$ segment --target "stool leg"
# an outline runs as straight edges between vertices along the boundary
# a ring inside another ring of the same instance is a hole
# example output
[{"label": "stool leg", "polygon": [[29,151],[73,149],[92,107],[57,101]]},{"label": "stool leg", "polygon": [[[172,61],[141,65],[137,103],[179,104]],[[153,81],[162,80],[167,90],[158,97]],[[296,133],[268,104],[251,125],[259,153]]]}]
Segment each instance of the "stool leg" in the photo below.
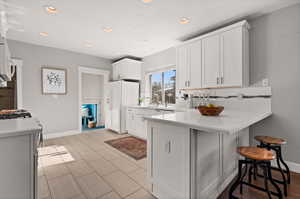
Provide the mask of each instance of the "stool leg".
[{"label": "stool leg", "polygon": [[255,160],[254,162],[254,180],[256,180],[257,173],[258,173],[257,169],[257,165]]},{"label": "stool leg", "polygon": [[279,145],[278,150],[278,154],[280,162],[284,165],[287,175],[287,182],[289,185],[291,180],[290,179],[290,171],[288,166],[284,161],[282,157],[281,148]]},{"label": "stool leg", "polygon": [[248,183],[251,184],[252,182],[252,178],[253,172],[252,171],[254,167],[253,166],[252,164],[249,168],[248,177]]},{"label": "stool leg", "polygon": [[234,199],[237,197],[233,196],[234,189],[235,190],[239,184],[241,184],[242,174],[242,161],[244,160],[239,160],[238,167],[238,176],[236,180],[232,186],[230,187],[229,194],[229,199]]},{"label": "stool leg", "polygon": [[281,199],[283,198],[282,193],[279,187],[273,180],[271,170],[271,164],[272,163],[268,162],[266,164],[267,173],[268,171],[267,175],[271,183],[275,188],[276,189],[278,194],[278,198]]},{"label": "stool leg", "polygon": [[262,165],[263,172],[264,176],[264,181],[265,189],[268,195],[268,198],[271,199],[272,199],[270,189],[269,191],[268,182],[268,167],[266,165]]},{"label": "stool leg", "polygon": [[287,184],[286,177],[283,170],[282,170],[279,157],[280,155],[280,149],[276,149],[275,152],[276,150],[276,154],[277,158],[276,156],[277,165],[282,177],[284,189],[284,195],[287,196]]},{"label": "stool leg", "polygon": [[[247,173],[248,169],[248,164],[246,164],[246,167],[244,172],[241,178],[241,180],[242,182]],[[242,196],[243,192],[243,183],[241,183],[240,186],[240,193]]]}]

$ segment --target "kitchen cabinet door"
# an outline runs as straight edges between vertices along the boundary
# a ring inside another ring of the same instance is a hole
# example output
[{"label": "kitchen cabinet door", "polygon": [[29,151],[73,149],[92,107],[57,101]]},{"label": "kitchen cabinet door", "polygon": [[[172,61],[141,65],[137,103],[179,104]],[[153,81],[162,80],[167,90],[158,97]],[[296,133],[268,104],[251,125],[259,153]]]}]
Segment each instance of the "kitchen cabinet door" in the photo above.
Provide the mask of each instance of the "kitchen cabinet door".
[{"label": "kitchen cabinet door", "polygon": [[243,31],[242,27],[237,27],[239,28],[232,29],[221,34],[221,82],[222,86],[227,87],[238,86],[242,87],[243,85],[243,34],[242,30]]},{"label": "kitchen cabinet door", "polygon": [[177,68],[176,77],[177,85],[178,89],[185,89],[188,87],[189,73],[188,53],[188,47],[189,46],[185,45],[177,48],[177,62],[176,66]]},{"label": "kitchen cabinet door", "polygon": [[217,34],[215,35],[209,36],[203,39],[202,42],[202,86],[205,88],[211,87],[215,87],[219,86],[220,66],[220,36],[221,35]]},{"label": "kitchen cabinet door", "polygon": [[147,140],[150,140],[151,150],[149,154],[152,158],[150,172],[152,176],[153,192],[154,195],[159,198],[177,198],[186,199],[190,198],[190,158],[189,154],[190,140],[189,129],[187,128],[181,127],[158,123],[151,122],[150,126],[151,126],[150,138]]},{"label": "kitchen cabinet door", "polygon": [[202,42],[203,41],[199,40],[195,42],[194,42],[189,45],[189,58],[190,62],[189,71],[189,80],[188,87],[193,89],[198,88],[202,88]]},{"label": "kitchen cabinet door", "polygon": [[132,114],[133,110],[131,109],[127,109],[126,120],[126,130],[129,134],[130,131],[132,131],[132,127],[133,113]]}]

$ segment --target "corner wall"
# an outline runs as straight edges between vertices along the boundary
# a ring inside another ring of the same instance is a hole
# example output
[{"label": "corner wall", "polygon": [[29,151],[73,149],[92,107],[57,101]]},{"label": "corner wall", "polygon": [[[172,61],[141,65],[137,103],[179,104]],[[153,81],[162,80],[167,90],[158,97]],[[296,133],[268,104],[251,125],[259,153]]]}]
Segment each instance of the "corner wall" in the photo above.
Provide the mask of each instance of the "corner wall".
[{"label": "corner wall", "polygon": [[250,129],[251,141],[255,135],[266,135],[280,137],[287,139],[288,144],[283,147],[284,158],[289,161],[300,163],[300,99],[300,12],[300,3],[298,5],[282,9],[272,13],[250,21],[251,26],[250,33],[250,79],[252,84],[264,78],[268,78],[272,89],[272,109],[273,115],[269,118],[252,126]]}]

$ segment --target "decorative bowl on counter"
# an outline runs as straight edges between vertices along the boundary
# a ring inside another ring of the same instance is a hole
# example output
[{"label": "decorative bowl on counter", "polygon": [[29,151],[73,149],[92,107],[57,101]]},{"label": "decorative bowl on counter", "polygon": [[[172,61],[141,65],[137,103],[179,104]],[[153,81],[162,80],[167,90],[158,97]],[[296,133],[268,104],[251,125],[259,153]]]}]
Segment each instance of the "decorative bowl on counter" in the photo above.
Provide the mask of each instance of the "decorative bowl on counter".
[{"label": "decorative bowl on counter", "polygon": [[218,116],[224,109],[224,107],[222,106],[198,106],[198,109],[201,114],[205,116]]}]

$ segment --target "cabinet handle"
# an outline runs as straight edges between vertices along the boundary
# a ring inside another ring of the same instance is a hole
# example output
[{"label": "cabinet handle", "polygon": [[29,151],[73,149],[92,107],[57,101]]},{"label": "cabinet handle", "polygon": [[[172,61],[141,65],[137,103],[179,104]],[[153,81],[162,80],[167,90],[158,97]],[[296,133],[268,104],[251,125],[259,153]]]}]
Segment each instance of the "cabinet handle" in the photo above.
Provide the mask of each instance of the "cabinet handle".
[{"label": "cabinet handle", "polygon": [[188,81],[188,87],[190,87],[190,81]]},{"label": "cabinet handle", "polygon": [[224,82],[224,77],[221,77],[221,84],[225,83]]},{"label": "cabinet handle", "polygon": [[219,85],[219,77],[217,77],[217,85]]},{"label": "cabinet handle", "polygon": [[171,152],[171,141],[168,141],[165,146],[166,148],[165,149],[168,154],[172,153]]},{"label": "cabinet handle", "polygon": [[187,81],[185,81],[185,87],[187,87]]}]

